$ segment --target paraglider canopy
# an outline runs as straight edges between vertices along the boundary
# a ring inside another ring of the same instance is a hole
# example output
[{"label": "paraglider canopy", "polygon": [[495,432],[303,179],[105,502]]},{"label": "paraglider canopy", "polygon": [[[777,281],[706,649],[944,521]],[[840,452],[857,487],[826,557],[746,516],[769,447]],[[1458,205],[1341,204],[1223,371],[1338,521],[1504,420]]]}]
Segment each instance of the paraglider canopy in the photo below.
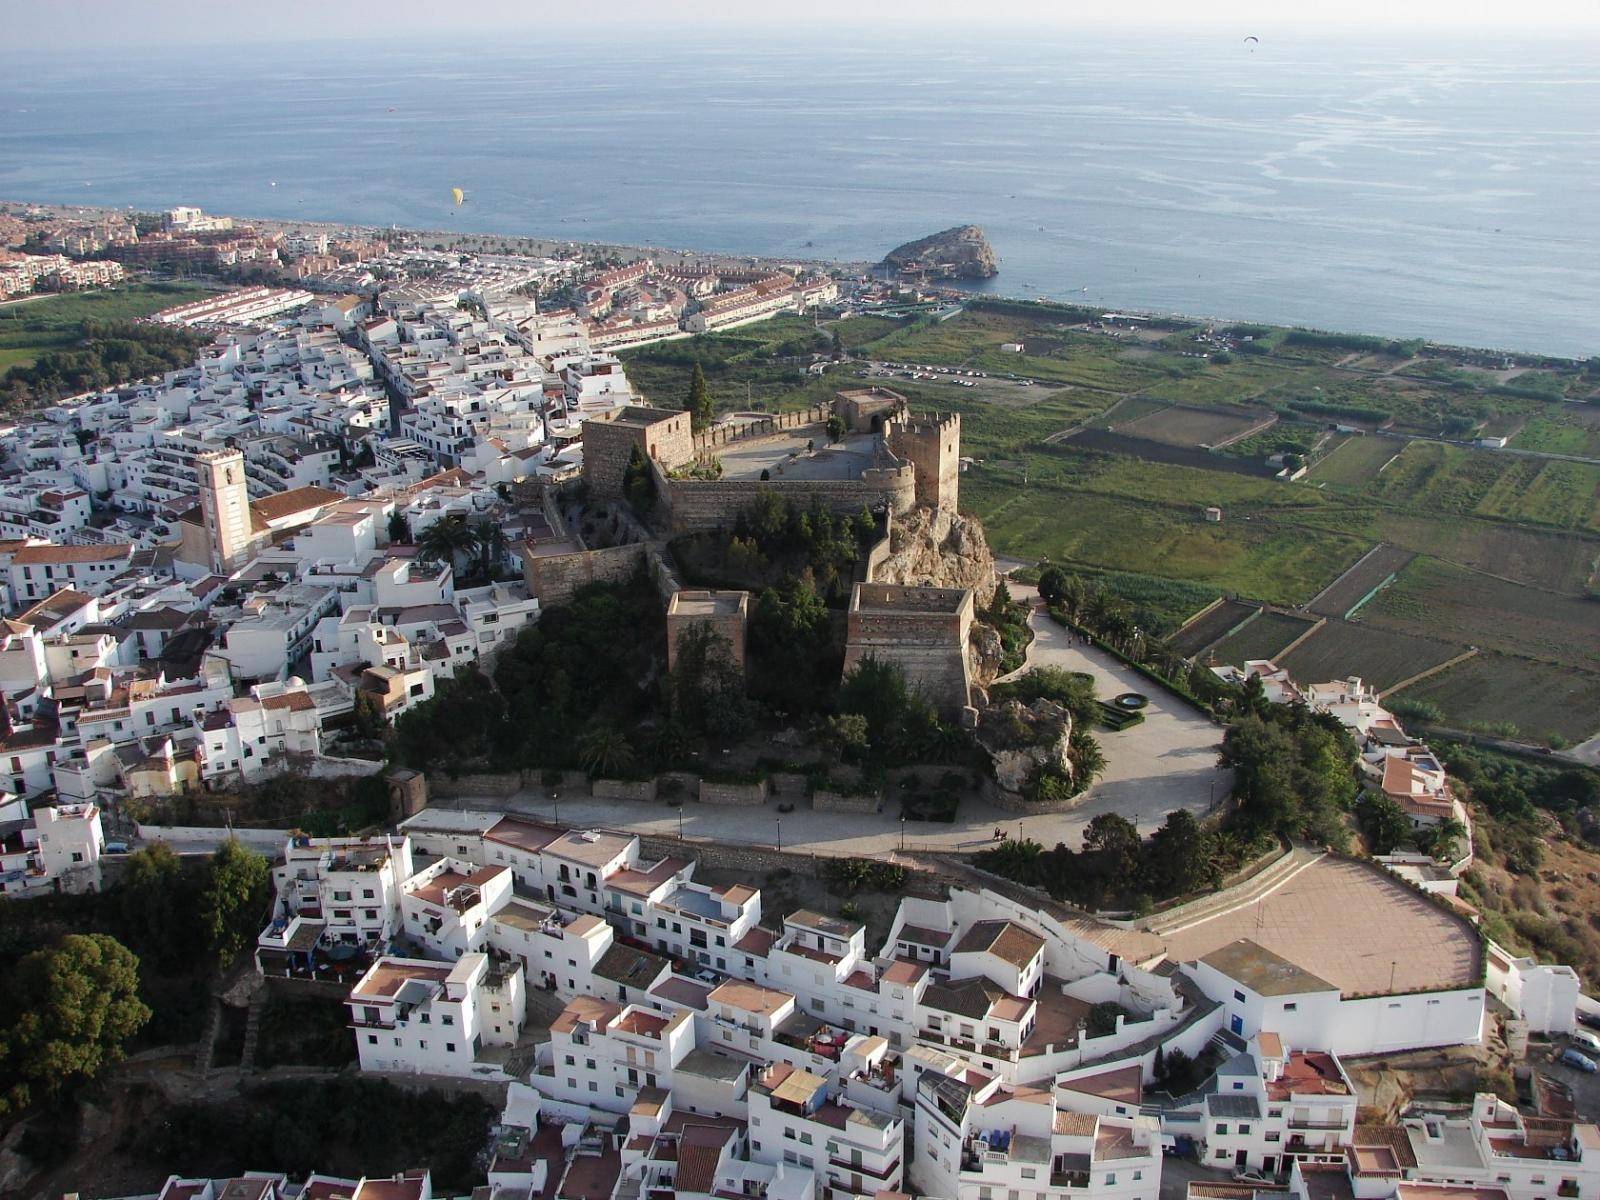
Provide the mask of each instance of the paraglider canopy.
[{"label": "paraglider canopy", "polygon": [[458,206],[462,204],[464,200],[464,191],[459,187],[453,187],[451,191],[454,204]]},{"label": "paraglider canopy", "polygon": [[1259,44],[1259,38],[1254,35],[1249,35],[1243,39],[1245,44]]}]

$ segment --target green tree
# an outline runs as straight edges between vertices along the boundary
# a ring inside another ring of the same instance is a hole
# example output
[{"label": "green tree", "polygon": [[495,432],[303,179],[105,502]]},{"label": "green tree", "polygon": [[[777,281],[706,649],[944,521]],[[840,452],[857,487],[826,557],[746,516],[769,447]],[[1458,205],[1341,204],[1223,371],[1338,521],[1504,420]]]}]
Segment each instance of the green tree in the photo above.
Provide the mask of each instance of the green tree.
[{"label": "green tree", "polygon": [[691,416],[691,429],[697,432],[709,428],[714,419],[715,409],[701,364],[696,359],[692,371],[688,399],[686,406]]},{"label": "green tree", "polygon": [[356,689],[355,694],[353,720],[353,728],[358,735],[371,741],[383,742],[388,738],[390,731],[388,723],[376,699],[364,689]]},{"label": "green tree", "polygon": [[622,477],[622,489],[624,497],[641,518],[648,518],[655,509],[657,498],[657,491],[654,475],[647,460],[639,447],[635,445],[632,449]]},{"label": "green tree", "polygon": [[1103,774],[1107,766],[1107,761],[1097,739],[1083,726],[1079,725],[1072,730],[1069,739],[1068,758],[1072,765],[1074,781],[1079,789],[1086,789]]},{"label": "green tree", "polygon": [[269,868],[265,857],[246,848],[235,838],[230,838],[219,847],[210,860],[199,903],[200,922],[221,965],[226,967],[248,946],[253,943],[267,914]]},{"label": "green tree", "polygon": [[1037,589],[1040,596],[1045,602],[1047,606],[1054,607],[1061,603],[1068,576],[1059,566],[1047,563],[1041,568]]},{"label": "green tree", "polygon": [[584,766],[592,776],[600,777],[624,774],[633,770],[636,764],[635,752],[625,733],[614,724],[604,720],[596,720],[586,728],[579,742],[579,755]]},{"label": "green tree", "polygon": [[421,560],[441,562],[454,568],[458,556],[471,555],[477,546],[477,539],[472,529],[461,515],[452,514],[437,519],[425,529],[417,540],[418,556]]},{"label": "green tree", "polygon": [[1410,837],[1412,830],[1411,822],[1400,805],[1387,796],[1376,793],[1365,793],[1356,806],[1356,814],[1362,825],[1373,855],[1390,854]]},{"label": "green tree", "polygon": [[1216,861],[1214,841],[1190,812],[1179,809],[1170,813],[1161,827],[1152,835],[1145,859],[1145,868],[1151,891],[1158,895],[1171,896],[1186,894],[1204,887],[1214,887],[1220,880],[1220,870]]},{"label": "green tree", "polygon": [[405,512],[398,508],[389,515],[387,529],[389,541],[394,544],[408,544],[411,540],[411,530],[409,520]]},{"label": "green tree", "polygon": [[0,1114],[14,1115],[35,1099],[53,1098],[70,1083],[90,1080],[123,1057],[125,1042],[150,1020],[151,1010],[139,999],[139,962],[134,954],[108,934],[70,934],[52,948],[34,951],[22,959],[0,990]]},{"label": "green tree", "polygon": [[830,443],[837,443],[843,438],[845,431],[844,421],[836,413],[828,418],[825,426],[827,438]]},{"label": "green tree", "polygon": [[175,970],[192,957],[191,911],[186,907],[192,899],[181,861],[168,845],[157,841],[127,857],[120,883],[114,891],[122,928],[135,932],[146,960],[153,966],[165,970]]}]

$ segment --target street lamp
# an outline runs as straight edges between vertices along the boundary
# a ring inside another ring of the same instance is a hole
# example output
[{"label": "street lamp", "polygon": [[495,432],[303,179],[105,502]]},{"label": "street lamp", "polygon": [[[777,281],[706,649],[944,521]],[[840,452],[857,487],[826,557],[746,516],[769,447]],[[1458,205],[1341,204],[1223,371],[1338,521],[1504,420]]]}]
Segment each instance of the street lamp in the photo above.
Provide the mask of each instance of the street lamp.
[{"label": "street lamp", "polygon": [[559,811],[559,789],[552,789],[551,796],[554,806],[554,823],[560,824]]},{"label": "street lamp", "polygon": [[679,804],[677,811],[678,835],[681,841],[683,838],[683,809],[681,804]]},{"label": "street lamp", "polygon": [[901,834],[900,845],[900,849],[903,853],[905,849],[906,825],[906,817],[903,812],[899,817]]},{"label": "street lamp", "polygon": [[776,849],[781,851],[782,847],[781,834],[781,817],[775,818],[776,830]]}]

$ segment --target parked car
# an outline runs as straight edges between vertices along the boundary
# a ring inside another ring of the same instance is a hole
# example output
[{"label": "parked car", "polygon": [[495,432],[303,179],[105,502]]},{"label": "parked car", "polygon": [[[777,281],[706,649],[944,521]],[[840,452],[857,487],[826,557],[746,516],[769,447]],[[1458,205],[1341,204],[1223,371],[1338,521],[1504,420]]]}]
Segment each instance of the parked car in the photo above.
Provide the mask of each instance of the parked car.
[{"label": "parked car", "polygon": [[105,843],[104,848],[105,853],[121,855],[129,853],[129,847],[127,843],[119,841],[110,841]]},{"label": "parked car", "polygon": [[1570,1047],[1560,1052],[1559,1061],[1585,1073],[1595,1073],[1600,1067],[1595,1060]]},{"label": "parked car", "polygon": [[1600,1012],[1592,1012],[1580,1010],[1577,1014],[1577,1020],[1582,1024],[1594,1028],[1600,1029]]},{"label": "parked car", "polygon": [[1569,1036],[1572,1046],[1588,1054],[1600,1055],[1600,1038],[1593,1033],[1583,1030],[1576,1030]]}]

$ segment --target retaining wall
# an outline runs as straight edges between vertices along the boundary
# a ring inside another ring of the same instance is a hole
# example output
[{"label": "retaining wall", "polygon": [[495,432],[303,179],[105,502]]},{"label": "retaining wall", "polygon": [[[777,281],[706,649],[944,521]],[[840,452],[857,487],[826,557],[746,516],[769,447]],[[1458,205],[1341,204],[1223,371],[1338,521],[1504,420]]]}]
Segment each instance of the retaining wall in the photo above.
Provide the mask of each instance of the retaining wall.
[{"label": "retaining wall", "polygon": [[812,806],[814,810],[825,812],[860,813],[875,813],[881,810],[883,803],[883,794],[875,792],[863,795],[852,795],[825,789],[819,789],[812,794]]},{"label": "retaining wall", "polygon": [[718,805],[743,806],[758,806],[765,803],[767,793],[766,781],[752,783],[740,783],[720,782],[702,779],[699,785],[698,798],[703,803]]},{"label": "retaining wall", "polygon": [[523,561],[524,578],[530,594],[538,598],[542,607],[569,601],[578,588],[594,582],[617,583],[629,578],[647,553],[647,543],[640,543],[540,557],[525,554]]},{"label": "retaining wall", "polygon": [[597,799],[643,801],[654,801],[657,797],[657,779],[652,778],[643,780],[618,780],[596,779],[591,783],[591,794]]}]

